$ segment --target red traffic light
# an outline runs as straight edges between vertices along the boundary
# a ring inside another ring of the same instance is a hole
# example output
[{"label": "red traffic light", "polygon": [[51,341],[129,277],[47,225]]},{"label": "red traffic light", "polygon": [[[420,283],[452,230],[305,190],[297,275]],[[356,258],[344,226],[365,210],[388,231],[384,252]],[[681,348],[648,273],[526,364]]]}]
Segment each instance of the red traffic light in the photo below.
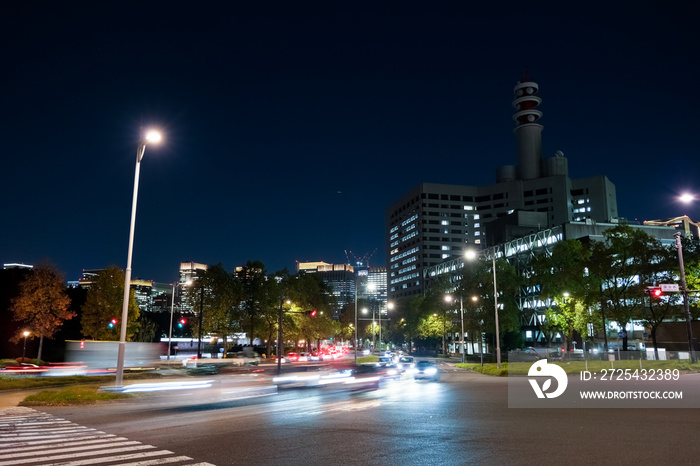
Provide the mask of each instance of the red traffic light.
[{"label": "red traffic light", "polygon": [[181,320],[180,318],[180,323],[184,325],[186,323],[186,319],[182,318]]},{"label": "red traffic light", "polygon": [[652,295],[656,297],[659,297],[663,295],[661,288],[653,288],[652,291]]}]

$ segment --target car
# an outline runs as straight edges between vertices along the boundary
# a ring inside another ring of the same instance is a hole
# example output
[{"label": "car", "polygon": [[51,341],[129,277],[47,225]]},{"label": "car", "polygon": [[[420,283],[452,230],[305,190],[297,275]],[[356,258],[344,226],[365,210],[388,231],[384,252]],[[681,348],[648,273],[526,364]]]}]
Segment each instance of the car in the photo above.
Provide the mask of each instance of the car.
[{"label": "car", "polygon": [[439,372],[437,366],[434,362],[426,360],[422,360],[416,363],[414,377],[416,379],[427,379],[435,381],[439,380]]},{"label": "car", "polygon": [[415,357],[402,355],[398,359],[396,364],[396,368],[400,374],[407,376],[413,375],[415,372]]},{"label": "car", "polygon": [[393,366],[394,364],[394,359],[388,356],[380,356],[378,360],[378,364],[383,367],[389,366]]},{"label": "car", "polygon": [[286,355],[286,359],[291,362],[298,362],[299,360],[299,354],[292,352],[291,352]]},{"label": "car", "polygon": [[310,353],[307,353],[303,352],[298,355],[298,359],[296,360],[299,362],[304,362],[309,361],[309,359]]}]

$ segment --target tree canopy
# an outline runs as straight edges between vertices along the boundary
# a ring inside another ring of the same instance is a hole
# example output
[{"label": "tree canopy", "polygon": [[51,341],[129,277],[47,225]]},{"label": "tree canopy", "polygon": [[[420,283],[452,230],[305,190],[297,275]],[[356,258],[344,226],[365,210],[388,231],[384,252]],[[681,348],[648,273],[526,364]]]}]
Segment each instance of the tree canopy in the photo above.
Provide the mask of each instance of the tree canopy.
[{"label": "tree canopy", "polygon": [[[111,266],[99,272],[90,285],[85,303],[82,308],[81,326],[84,337],[99,340],[114,341],[119,340],[122,312],[125,276],[124,272],[116,266]],[[131,341],[138,331],[140,311],[135,298],[135,292],[131,288],[129,296],[128,314],[126,340]],[[117,322],[110,326],[112,319]]]},{"label": "tree canopy", "polygon": [[[40,360],[44,338],[52,338],[66,320],[73,318],[76,314],[69,310],[70,299],[66,293],[62,278],[52,265],[46,264],[35,267],[31,272],[20,284],[20,295],[11,301],[15,320],[22,321],[30,333],[31,338],[40,337],[40,344],[37,359]],[[21,332],[12,337],[12,341],[17,342],[24,336]]]}]

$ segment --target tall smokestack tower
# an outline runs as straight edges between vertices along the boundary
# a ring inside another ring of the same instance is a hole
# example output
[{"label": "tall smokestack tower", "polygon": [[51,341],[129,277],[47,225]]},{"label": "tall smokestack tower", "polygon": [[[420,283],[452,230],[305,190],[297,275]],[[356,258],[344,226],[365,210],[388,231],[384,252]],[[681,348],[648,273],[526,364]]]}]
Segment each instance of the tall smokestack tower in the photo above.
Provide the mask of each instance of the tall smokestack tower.
[{"label": "tall smokestack tower", "polygon": [[542,146],[541,137],[542,125],[536,123],[543,113],[535,108],[541,103],[541,99],[536,96],[538,85],[526,76],[514,86],[514,96],[513,105],[516,111],[513,117],[516,123],[514,131],[516,139],[518,164],[518,179],[523,180],[535,179],[541,177],[542,171]]}]

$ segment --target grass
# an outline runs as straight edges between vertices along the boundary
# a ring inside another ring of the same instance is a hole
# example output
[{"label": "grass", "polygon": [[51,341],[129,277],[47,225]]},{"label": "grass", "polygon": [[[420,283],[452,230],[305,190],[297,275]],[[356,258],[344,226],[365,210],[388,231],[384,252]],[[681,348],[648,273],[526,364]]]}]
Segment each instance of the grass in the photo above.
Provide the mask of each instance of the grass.
[{"label": "grass", "polygon": [[90,385],[81,385],[66,387],[50,390],[43,390],[35,394],[26,397],[20,404],[24,406],[48,406],[77,405],[94,404],[98,402],[127,398],[133,396],[129,394],[99,391],[99,384],[92,384]]},{"label": "grass", "polygon": [[360,364],[365,363],[378,362],[379,360],[379,356],[369,355],[371,356],[358,357],[357,359],[357,363]]},{"label": "grass", "polygon": [[[677,369],[683,371],[687,371],[700,372],[700,363],[692,364],[687,360],[642,361],[640,366],[640,360],[620,360],[612,362],[596,360],[598,361],[588,361],[587,367],[585,361],[558,362],[552,362],[563,368],[567,374],[578,374],[584,370],[588,370],[592,372],[598,372],[602,369],[629,369],[633,370],[638,369]],[[526,375],[533,362],[519,362],[515,363],[502,363],[500,370],[495,363],[489,363],[482,366],[479,364],[466,364],[459,363],[455,365],[457,367],[485,374],[498,376],[517,375]]]},{"label": "grass", "polygon": [[[20,390],[46,387],[50,387],[74,385],[103,385],[115,383],[116,375],[96,376],[83,376],[79,375],[69,376],[44,377],[30,376],[12,376],[0,375],[0,391],[5,390]],[[160,373],[145,373],[125,374],[124,380],[134,380],[160,378]]]}]

